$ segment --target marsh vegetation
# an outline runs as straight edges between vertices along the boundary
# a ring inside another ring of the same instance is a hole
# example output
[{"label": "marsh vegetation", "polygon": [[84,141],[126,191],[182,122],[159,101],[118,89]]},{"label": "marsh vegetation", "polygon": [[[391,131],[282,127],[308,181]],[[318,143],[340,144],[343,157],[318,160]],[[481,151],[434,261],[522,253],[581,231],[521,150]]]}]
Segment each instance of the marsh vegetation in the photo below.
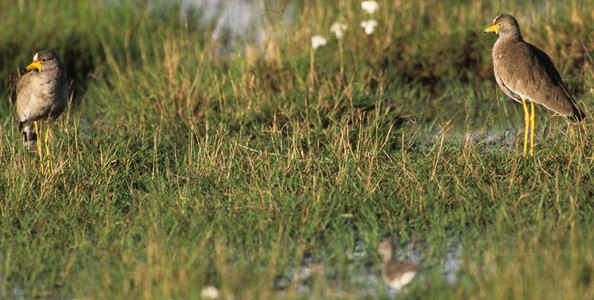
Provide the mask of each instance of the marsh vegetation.
[{"label": "marsh vegetation", "polygon": [[[0,246],[0,294],[2,298],[195,299],[206,285],[216,286],[222,298],[385,298],[395,295],[381,279],[378,246],[385,237],[395,242],[397,257],[421,263],[420,275],[402,295],[409,298],[581,299],[594,297],[594,242],[593,125],[591,117],[578,127],[538,107],[535,157],[522,155],[523,109],[499,92],[492,74],[491,49],[495,37],[481,33],[499,13],[508,12],[518,17],[525,39],[549,53],[581,107],[590,115],[594,97],[594,15],[590,1],[379,1],[380,9],[371,16],[361,9],[360,1],[257,1],[263,8],[263,27],[269,34],[263,41],[246,43],[229,54],[220,54],[210,36],[214,28],[200,23],[200,13],[180,15],[180,7],[168,3],[155,12],[149,1],[0,1],[0,95]],[[71,83],[72,98],[68,108],[53,126],[52,156],[41,158],[23,148],[12,105],[17,68],[24,68],[38,49],[54,49],[65,63]],[[337,21],[348,25],[340,41],[328,29]],[[368,36],[359,23],[372,17],[378,24]],[[313,51],[310,37],[323,35],[328,42]],[[454,255],[456,263],[454,274],[449,263]]]}]

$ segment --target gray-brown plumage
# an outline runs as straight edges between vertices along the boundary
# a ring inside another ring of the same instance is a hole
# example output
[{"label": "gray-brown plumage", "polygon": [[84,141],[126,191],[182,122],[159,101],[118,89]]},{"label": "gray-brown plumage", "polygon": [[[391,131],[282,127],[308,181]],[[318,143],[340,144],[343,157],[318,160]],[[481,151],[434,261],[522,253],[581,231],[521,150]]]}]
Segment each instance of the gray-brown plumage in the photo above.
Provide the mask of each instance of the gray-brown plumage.
[{"label": "gray-brown plumage", "polygon": [[[494,19],[493,24],[483,32],[494,32],[498,37],[492,49],[494,72],[497,83],[507,96],[524,105],[526,127],[524,147],[524,153],[527,152],[528,131],[531,123],[531,138],[530,155],[533,156],[534,122],[534,103],[539,104],[556,113],[570,118],[575,122],[581,121],[585,116],[578,107],[549,56],[541,50],[523,40],[518,23],[514,17],[508,14],[502,14]],[[532,114],[528,112],[526,101],[530,103]]]},{"label": "gray-brown plumage", "polygon": [[498,84],[505,94],[516,101],[521,102],[521,98],[541,105],[561,115],[569,117],[576,121],[583,120],[583,114],[576,104],[560,75],[548,55],[538,48],[523,40],[518,23],[514,17],[508,14],[502,14],[494,19],[493,24],[486,32],[496,31],[498,38],[493,47],[492,52],[495,77]]},{"label": "gray-brown plumage", "polygon": [[382,277],[388,285],[395,289],[401,289],[413,280],[416,275],[420,265],[396,260],[393,257],[393,248],[392,244],[389,240],[385,240],[380,244],[379,251],[383,258]]},{"label": "gray-brown plumage", "polygon": [[37,138],[35,127],[35,122],[46,120],[55,120],[64,110],[67,104],[68,94],[68,84],[63,64],[57,54],[50,50],[42,50],[35,54],[33,61],[27,68],[29,72],[21,76],[17,84],[17,112],[19,120],[19,130],[23,132],[25,145],[30,149],[34,148],[36,144]]}]

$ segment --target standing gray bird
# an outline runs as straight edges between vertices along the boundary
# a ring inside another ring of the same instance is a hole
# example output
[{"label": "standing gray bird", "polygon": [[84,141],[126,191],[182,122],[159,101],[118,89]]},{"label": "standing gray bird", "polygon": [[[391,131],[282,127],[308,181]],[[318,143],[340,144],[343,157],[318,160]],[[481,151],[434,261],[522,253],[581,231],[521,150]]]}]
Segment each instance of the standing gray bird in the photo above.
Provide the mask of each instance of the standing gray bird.
[{"label": "standing gray bird", "polygon": [[392,244],[388,239],[380,243],[379,252],[383,258],[382,277],[387,284],[393,288],[399,290],[412,281],[415,277],[420,266],[421,265],[395,260],[393,257],[393,248]]},{"label": "standing gray bird", "polygon": [[[531,126],[530,156],[533,156],[534,134],[534,103],[540,104],[554,112],[570,118],[575,122],[580,122],[585,116],[578,107],[549,56],[538,48],[523,40],[518,23],[514,17],[508,14],[502,14],[494,19],[493,25],[485,29],[485,33],[492,32],[498,37],[492,49],[493,64],[496,81],[505,94],[514,100],[523,104],[525,115],[525,127],[524,154],[527,153],[528,132]],[[529,113],[526,101],[530,102],[531,113]]]},{"label": "standing gray bird", "polygon": [[[29,72],[21,76],[17,85],[17,112],[19,119],[19,131],[23,132],[25,146],[31,150],[37,145],[38,121],[47,120],[55,120],[64,110],[67,104],[68,94],[68,84],[63,63],[55,52],[48,50],[42,50],[34,55],[32,63],[26,67]],[[46,132],[45,145],[48,156],[49,152],[47,142],[49,127]],[[41,156],[41,146],[38,145],[39,153]]]}]

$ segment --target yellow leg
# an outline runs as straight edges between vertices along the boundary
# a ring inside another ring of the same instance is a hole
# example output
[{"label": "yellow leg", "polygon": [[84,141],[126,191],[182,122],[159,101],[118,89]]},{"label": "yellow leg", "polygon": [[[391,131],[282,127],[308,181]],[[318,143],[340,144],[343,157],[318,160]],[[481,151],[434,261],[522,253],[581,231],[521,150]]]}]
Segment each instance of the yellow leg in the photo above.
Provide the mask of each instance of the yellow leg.
[{"label": "yellow leg", "polygon": [[530,152],[530,156],[533,156],[534,154],[533,147],[534,149],[534,136],[535,122],[535,118],[534,105],[532,101],[531,103],[531,114],[530,118],[531,124],[531,133]]},{"label": "yellow leg", "polygon": [[49,124],[45,124],[47,125],[45,140],[44,138],[46,154],[49,158],[50,155],[48,143],[49,133],[50,129]]},{"label": "yellow leg", "polygon": [[38,150],[39,157],[40,159],[41,171],[42,175],[44,171],[42,160],[42,153],[41,144],[39,140],[39,127],[37,122],[35,120],[34,124],[36,132],[36,137],[38,137],[36,140],[36,142]]},{"label": "yellow leg", "polygon": [[522,102],[525,114],[525,129],[524,148],[524,154],[528,153],[527,152],[528,135],[529,131],[530,118],[528,109],[526,103],[526,102],[522,97]]}]

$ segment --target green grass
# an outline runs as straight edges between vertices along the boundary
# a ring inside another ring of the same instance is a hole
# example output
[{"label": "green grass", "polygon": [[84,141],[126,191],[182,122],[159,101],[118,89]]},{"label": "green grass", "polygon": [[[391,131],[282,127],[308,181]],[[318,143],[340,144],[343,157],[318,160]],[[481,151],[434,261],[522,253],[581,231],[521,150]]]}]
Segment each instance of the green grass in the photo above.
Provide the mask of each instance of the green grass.
[{"label": "green grass", "polygon": [[[490,50],[495,38],[481,33],[501,11],[517,16],[525,38],[548,52],[588,115],[593,102],[594,16],[584,0],[560,3],[544,1],[510,1],[503,3],[442,1],[384,2],[375,17],[380,24],[372,36],[365,36],[358,23],[367,18],[357,1],[292,3],[287,10],[294,14],[290,21],[283,20],[283,4],[267,6],[265,23],[274,34],[262,47],[251,45],[233,57],[217,58],[208,34],[196,32],[197,18],[181,21],[175,6],[151,15],[145,3],[109,5],[101,1],[1,2],[0,11],[4,29],[0,33],[0,93],[5,100],[0,105],[0,296],[29,298],[154,299],[196,299],[205,285],[215,285],[224,298],[386,298],[394,295],[380,278],[381,260],[376,248],[384,237],[395,240],[399,257],[408,258],[407,243],[414,241],[415,255],[421,257],[422,273],[403,296],[410,298],[584,299],[594,297],[594,188],[592,184],[594,139],[591,118],[578,128],[538,107],[535,157],[522,156],[523,108],[503,96],[492,79]],[[52,48],[64,59],[72,85],[72,102],[53,127],[52,156],[42,158],[25,150],[16,123],[13,89],[19,67],[24,69],[37,49]],[[339,56],[339,43],[327,30],[335,20],[349,24]],[[446,280],[448,252],[459,260],[454,283]],[[329,38],[329,44],[310,53],[310,37],[319,33]],[[313,267],[309,278],[298,277],[303,266]]]}]

